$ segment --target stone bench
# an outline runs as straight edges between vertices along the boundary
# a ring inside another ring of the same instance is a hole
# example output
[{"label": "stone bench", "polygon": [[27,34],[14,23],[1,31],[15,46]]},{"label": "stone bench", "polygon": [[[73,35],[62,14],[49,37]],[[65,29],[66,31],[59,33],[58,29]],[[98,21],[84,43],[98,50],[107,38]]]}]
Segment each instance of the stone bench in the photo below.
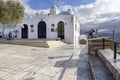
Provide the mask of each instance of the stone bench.
[{"label": "stone bench", "polygon": [[115,79],[116,80],[120,80],[120,55],[117,54],[117,59],[113,59],[114,52],[113,51],[109,49],[104,49],[106,50],[100,50],[98,51],[98,55],[104,63],[106,66],[110,71],[113,75]]}]

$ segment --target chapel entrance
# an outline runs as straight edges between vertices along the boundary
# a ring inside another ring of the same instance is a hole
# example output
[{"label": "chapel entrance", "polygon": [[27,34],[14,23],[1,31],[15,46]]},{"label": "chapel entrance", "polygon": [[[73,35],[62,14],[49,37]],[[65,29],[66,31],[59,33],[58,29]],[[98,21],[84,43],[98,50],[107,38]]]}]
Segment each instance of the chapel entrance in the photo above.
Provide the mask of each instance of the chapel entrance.
[{"label": "chapel entrance", "polygon": [[58,38],[64,39],[64,22],[60,21],[59,23],[58,21]]},{"label": "chapel entrance", "polygon": [[44,21],[40,21],[38,25],[38,38],[46,38],[46,23]]},{"label": "chapel entrance", "polygon": [[24,27],[23,27],[21,31],[23,31],[21,33],[23,34],[21,34],[22,38],[28,38],[28,25],[27,24],[23,24]]}]

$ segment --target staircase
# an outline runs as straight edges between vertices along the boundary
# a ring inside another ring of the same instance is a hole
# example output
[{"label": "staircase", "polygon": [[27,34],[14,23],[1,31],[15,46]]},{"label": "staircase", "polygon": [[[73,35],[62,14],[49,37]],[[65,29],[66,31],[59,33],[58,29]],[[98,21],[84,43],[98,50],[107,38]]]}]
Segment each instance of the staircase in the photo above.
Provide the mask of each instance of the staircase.
[{"label": "staircase", "polygon": [[64,45],[65,45],[67,44],[61,41],[51,40],[42,39],[34,40],[21,39],[23,40],[8,40],[0,39],[0,43],[3,44],[7,44],[20,45],[27,46],[38,47],[51,48],[58,47]]},{"label": "staircase", "polygon": [[95,56],[91,55],[89,57],[89,63],[92,75],[92,79],[95,80],[115,80],[113,77],[113,76],[106,66],[105,65],[98,56],[94,55]]},{"label": "staircase", "polygon": [[92,75],[92,79],[95,80],[115,80],[115,79],[112,73],[111,74],[111,70],[106,66],[106,61],[101,58],[105,58],[103,57],[102,57],[98,54],[99,50],[104,50],[106,48],[111,48],[111,43],[113,43],[109,40],[104,38],[96,38],[94,39],[90,39],[88,40],[89,50],[89,59],[88,60],[90,67]]}]

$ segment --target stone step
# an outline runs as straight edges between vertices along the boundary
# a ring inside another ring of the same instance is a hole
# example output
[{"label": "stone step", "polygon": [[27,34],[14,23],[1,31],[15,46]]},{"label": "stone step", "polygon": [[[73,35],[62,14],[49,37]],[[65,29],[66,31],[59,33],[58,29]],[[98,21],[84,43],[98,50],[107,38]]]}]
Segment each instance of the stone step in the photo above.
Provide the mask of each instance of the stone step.
[{"label": "stone step", "polygon": [[5,41],[7,42],[0,42],[0,43],[5,44],[20,45],[27,46],[40,47],[48,48],[49,47],[47,43],[43,42],[25,42],[23,41],[24,42],[19,41],[21,42],[16,41],[18,42],[14,41],[16,42],[10,41],[12,42],[8,41],[9,42]]},{"label": "stone step", "polygon": [[111,73],[103,63],[100,59],[99,57],[94,55],[95,56],[91,55],[89,57],[89,62],[91,70],[93,80],[115,80],[112,75]]},{"label": "stone step", "polygon": [[47,41],[46,43],[48,44],[50,48],[52,48],[62,46],[67,44],[61,41]]},{"label": "stone step", "polygon": [[49,40],[45,40],[41,39],[35,40],[26,40],[28,39],[24,40],[5,40],[1,39],[0,42],[2,44],[7,44],[20,45],[27,46],[40,47],[49,48],[58,47],[64,45],[66,45],[66,43],[62,42],[63,41]]},{"label": "stone step", "polygon": [[118,57],[115,59],[114,58],[114,51],[113,51],[110,49],[103,49],[105,50],[100,50],[98,51],[98,55],[106,66],[112,74],[115,79],[116,80],[120,80],[120,55],[119,54],[115,55]]}]

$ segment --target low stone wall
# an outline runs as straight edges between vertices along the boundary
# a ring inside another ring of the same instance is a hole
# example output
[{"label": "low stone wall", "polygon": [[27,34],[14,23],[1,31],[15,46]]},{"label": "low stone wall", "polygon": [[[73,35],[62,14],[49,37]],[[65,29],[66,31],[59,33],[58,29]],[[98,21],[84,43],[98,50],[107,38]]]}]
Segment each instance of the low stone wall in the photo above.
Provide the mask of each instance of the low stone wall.
[{"label": "low stone wall", "polygon": [[107,38],[96,38],[94,39],[89,39],[88,41],[89,49],[89,53],[93,55],[96,55],[97,53],[98,48],[99,49],[103,49],[104,47],[104,49],[111,48],[109,49],[113,48],[111,46],[112,42],[111,41],[106,39]]},{"label": "low stone wall", "polygon": [[110,71],[113,75],[115,79],[116,80],[120,80],[120,55],[117,55],[117,59],[113,59],[114,52],[113,51],[109,49],[104,49],[106,50],[100,50],[98,51],[98,55],[104,63],[106,66]]}]

